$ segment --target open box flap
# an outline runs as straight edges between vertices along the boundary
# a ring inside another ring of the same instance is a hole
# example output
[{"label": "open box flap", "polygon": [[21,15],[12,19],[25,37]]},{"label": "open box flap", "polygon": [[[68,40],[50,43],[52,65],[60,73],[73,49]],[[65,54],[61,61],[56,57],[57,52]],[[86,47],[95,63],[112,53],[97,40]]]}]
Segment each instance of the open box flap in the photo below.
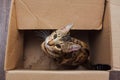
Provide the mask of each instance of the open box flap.
[{"label": "open box flap", "polygon": [[74,25],[74,29],[91,30],[98,30],[102,29],[102,21],[104,10],[104,6],[105,0],[15,0],[16,8],[17,20],[18,28],[21,29],[56,29],[62,26],[64,26],[70,23],[73,23]]},{"label": "open box flap", "polygon": [[36,71],[22,70],[10,70],[12,71],[7,71],[6,74],[6,80],[109,80],[109,72],[105,71]]},{"label": "open box flap", "polygon": [[[18,60],[20,60],[21,56],[22,58],[23,52],[23,35],[21,35],[25,33],[19,33],[21,32],[17,29],[18,25],[17,22],[19,22],[15,19],[17,19],[16,14],[16,10],[17,10],[14,4],[12,5],[13,7],[11,10],[11,14],[10,14],[11,16],[9,22],[10,20],[9,28],[7,44],[6,52],[5,65],[5,70],[15,69],[16,68],[18,64]],[[96,50],[97,51],[93,51],[98,53],[98,55],[96,54],[98,57],[95,57],[95,58],[94,62],[95,60],[97,64],[97,62],[100,63],[109,63],[110,65],[110,59],[109,55],[110,51],[109,42],[110,44],[110,37],[109,39],[110,35],[109,36],[110,31],[107,29],[110,28],[107,22],[109,20],[105,20],[105,22],[103,24],[104,26],[102,31],[99,31],[99,34],[95,36],[95,34],[92,35],[92,36],[94,35],[95,38],[94,38],[96,42],[94,42],[95,44],[95,46],[94,46]],[[97,46],[99,42],[99,45],[100,43],[99,47],[96,48],[96,44]],[[97,58],[99,57],[103,57],[101,61],[101,58]],[[104,57],[106,56],[109,58]],[[102,54],[101,54],[101,50],[102,52]],[[106,55],[101,55],[103,54],[104,54]],[[107,50],[106,48],[107,46]],[[96,43],[97,41],[97,44]]]},{"label": "open box flap", "polygon": [[23,51],[23,33],[21,33],[21,32],[17,30],[16,18],[15,11],[16,13],[15,8],[14,1],[12,0],[11,5],[12,3],[10,13],[9,23],[8,30],[7,44],[6,47],[5,62],[4,69],[6,70],[10,69],[14,69],[16,66],[16,64],[17,66],[20,58],[21,58]]},{"label": "open box flap", "polygon": [[113,66],[113,70],[120,70],[120,0],[110,0],[110,7],[111,21],[111,28],[112,32],[111,30],[112,34],[112,50],[113,56],[112,54],[113,63],[112,61]]}]

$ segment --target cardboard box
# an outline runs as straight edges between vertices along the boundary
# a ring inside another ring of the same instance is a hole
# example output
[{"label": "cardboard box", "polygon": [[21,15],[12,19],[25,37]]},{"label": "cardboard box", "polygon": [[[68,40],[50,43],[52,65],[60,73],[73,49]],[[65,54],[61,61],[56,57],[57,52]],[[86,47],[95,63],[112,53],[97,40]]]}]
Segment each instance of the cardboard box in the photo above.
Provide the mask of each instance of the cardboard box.
[{"label": "cardboard box", "polygon": [[[73,0],[12,0],[11,5],[10,17],[9,22],[9,27],[7,44],[6,49],[5,62],[6,80],[34,80],[32,79],[39,80],[62,80],[66,79],[73,80],[81,80],[79,79],[86,80],[109,80],[109,72],[115,69],[120,69],[119,57],[120,55],[118,51],[119,51],[119,46],[115,47],[117,46],[114,43],[112,47],[112,42],[117,44],[116,41],[118,39],[117,38],[113,36],[119,33],[114,29],[113,28],[114,26],[118,28],[119,20],[116,15],[120,15],[114,10],[118,7],[119,8],[116,3],[118,0],[105,1],[103,0]],[[91,52],[91,58],[94,63],[107,64],[111,65],[112,69],[109,71],[100,71],[84,70],[80,71],[80,70],[65,71],[61,71],[53,70],[55,71],[47,70],[26,70],[22,68],[23,66],[24,45],[26,42],[24,41],[24,37],[26,30],[46,30],[56,29],[67,24],[71,22],[75,24],[73,28],[73,30],[83,30],[87,32],[88,34],[89,41]],[[113,40],[114,37],[116,40]]]}]

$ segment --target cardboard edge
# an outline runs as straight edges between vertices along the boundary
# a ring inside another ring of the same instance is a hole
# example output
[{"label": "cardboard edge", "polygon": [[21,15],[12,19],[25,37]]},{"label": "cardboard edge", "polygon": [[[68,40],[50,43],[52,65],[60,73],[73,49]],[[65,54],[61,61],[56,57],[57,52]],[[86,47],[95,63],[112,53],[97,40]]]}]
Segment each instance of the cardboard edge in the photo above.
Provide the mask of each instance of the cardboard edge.
[{"label": "cardboard edge", "polygon": [[8,47],[9,39],[10,35],[9,37],[10,31],[10,25],[12,17],[12,15],[13,5],[15,0],[11,0],[10,9],[9,15],[8,26],[8,31],[7,35],[6,46],[5,55],[4,66],[4,70],[8,70],[6,68],[7,62],[6,58],[7,60],[7,56],[6,56],[8,52],[8,48],[6,47]]},{"label": "cardboard edge", "polygon": [[[115,26],[112,26],[112,19],[111,21],[112,17],[112,10],[111,9],[112,5],[120,6],[119,0],[107,0],[109,4],[110,9],[109,7],[110,12],[109,12],[111,16],[110,15],[111,26],[110,24],[111,35],[110,33],[111,37],[111,44],[112,42],[111,46],[111,50],[112,54],[111,55],[113,56],[111,56],[112,70],[111,71],[117,70],[115,71],[120,71],[120,64],[116,66],[116,62],[113,60],[116,59],[115,57],[114,59],[114,51],[115,53],[113,45],[114,43],[113,44],[114,40],[113,37],[112,33],[113,35],[112,28],[113,27]],[[118,54],[116,55],[119,55],[119,51]],[[120,60],[118,59],[118,57],[117,60]],[[117,62],[118,62],[118,61],[117,61]]]},{"label": "cardboard edge", "polygon": [[[111,51],[111,68],[112,66],[111,72],[113,68],[113,56],[112,58],[113,54],[113,50],[112,41],[112,33],[111,26],[112,28],[111,23],[111,16],[109,16],[110,23],[110,27],[109,30],[111,31],[110,36],[111,34],[110,38],[111,44],[110,43]],[[109,15],[111,15],[110,4],[110,0],[106,0],[109,7]]]},{"label": "cardboard edge", "polygon": [[14,80],[12,79],[18,80],[22,80],[20,79],[25,80],[32,80],[36,79],[34,80],[38,79],[41,80],[39,79],[44,80],[64,80],[62,79],[67,80],[81,80],[79,79],[86,80],[97,80],[95,79],[100,80],[109,80],[109,74],[111,74],[107,71],[91,71],[93,72],[89,71],[35,71],[31,70],[33,71],[27,70],[13,70],[9,71],[6,71],[6,80]]},{"label": "cardboard edge", "polygon": [[[110,37],[110,53],[111,57],[110,58],[111,70],[109,71],[112,71],[113,65],[113,56],[112,58],[113,54],[113,50],[112,41],[112,36],[111,23],[111,15],[110,11],[111,13],[110,6],[110,0],[105,0],[106,2],[106,8],[105,8],[107,12],[104,13],[108,13],[106,14],[110,17],[107,17],[109,21],[108,26],[109,26],[108,29]],[[108,7],[108,8],[107,9],[107,7]],[[105,17],[104,16],[104,18],[105,18]]]},{"label": "cardboard edge", "polygon": [[[103,22],[99,25],[101,26],[98,26],[98,28],[91,29],[93,28],[86,29],[80,28],[82,29],[72,28],[72,30],[102,30],[103,26]],[[47,28],[42,28],[43,29],[39,28],[19,28],[18,26],[18,30],[41,30],[39,29],[44,30]],[[49,29],[51,30],[53,30],[53,28],[51,28]],[[56,29],[58,28],[54,28],[55,29]],[[47,30],[48,30],[48,29],[47,29]]]},{"label": "cardboard edge", "polygon": [[11,2],[11,6],[9,18],[8,29],[7,40],[6,44],[7,42],[6,47],[5,55],[4,70],[6,71],[10,69],[13,69],[17,67],[17,64],[19,64],[19,60],[21,59],[22,54],[21,54],[23,50],[23,46],[22,48],[23,44],[23,37],[24,35],[20,33],[22,32],[18,30],[17,26],[16,15],[15,0],[12,0]]}]

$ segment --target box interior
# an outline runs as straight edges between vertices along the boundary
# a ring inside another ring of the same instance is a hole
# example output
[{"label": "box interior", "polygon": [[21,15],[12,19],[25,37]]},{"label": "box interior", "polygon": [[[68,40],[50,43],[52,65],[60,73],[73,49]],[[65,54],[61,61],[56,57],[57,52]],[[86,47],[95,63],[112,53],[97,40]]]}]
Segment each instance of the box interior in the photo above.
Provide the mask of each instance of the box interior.
[{"label": "box interior", "polygon": [[[18,27],[20,26],[17,20],[18,17],[15,16],[17,16],[15,4],[13,1],[14,4],[12,6],[10,20],[11,21],[9,25],[10,25],[9,28],[7,44],[5,66],[5,70],[18,69],[23,69],[24,62],[24,56],[26,52],[27,54],[26,47],[29,50],[34,49],[38,49],[40,48],[40,44],[39,37],[37,37],[34,35],[34,31],[39,30],[47,30],[43,28],[35,28],[33,29],[32,27],[26,28],[22,28]],[[94,63],[99,64],[109,64],[112,68],[112,64],[111,53],[112,55],[111,46],[111,38],[110,21],[109,6],[106,1],[106,3],[105,10],[103,20],[103,26],[101,30],[95,30],[93,29],[98,29],[92,27],[93,30],[88,30],[85,28],[83,28],[87,30],[83,30],[79,28],[72,29],[71,34],[73,36],[80,38],[81,40],[85,40],[88,44],[89,43],[91,54],[91,59]],[[34,66],[34,69],[39,69],[38,66]],[[81,35],[79,37],[75,35],[76,33]],[[53,29],[46,29],[51,31]],[[34,54],[35,53],[36,50],[34,50]],[[21,0],[17,0],[19,1]],[[58,26],[57,24],[56,26]]]},{"label": "box interior", "polygon": [[[24,68],[27,69],[36,69],[40,70],[44,69],[49,70],[54,70],[58,67],[54,65],[56,64],[52,64],[55,63],[50,59],[46,57],[48,57],[43,51],[41,48],[41,44],[44,40],[42,37],[41,39],[41,35],[45,35],[44,34],[40,32],[42,31],[43,32],[47,31],[45,32],[50,33],[56,30],[39,30],[40,31],[32,30],[25,30],[24,33],[24,43],[23,47],[24,45],[24,50],[23,54],[24,62],[23,60]],[[81,40],[89,44],[88,33],[88,31],[72,30],[71,29],[70,34],[71,36]]]}]

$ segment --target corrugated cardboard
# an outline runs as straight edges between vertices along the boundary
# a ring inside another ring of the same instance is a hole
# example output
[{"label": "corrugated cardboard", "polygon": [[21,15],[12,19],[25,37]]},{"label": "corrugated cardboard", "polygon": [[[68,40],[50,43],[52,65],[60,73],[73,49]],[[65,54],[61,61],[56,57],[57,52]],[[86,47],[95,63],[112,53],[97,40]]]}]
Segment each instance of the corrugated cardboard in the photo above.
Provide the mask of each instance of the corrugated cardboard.
[{"label": "corrugated cardboard", "polygon": [[111,45],[112,47],[111,38],[111,29],[110,20],[110,16],[109,3],[106,3],[105,13],[104,16],[103,25],[103,29],[101,31],[97,31],[90,34],[91,38],[90,39],[90,43],[92,43],[91,47],[93,47],[91,51],[92,51],[92,55],[91,56],[93,60],[92,61],[97,64],[97,63],[106,64],[111,64],[112,66],[112,61],[111,57],[112,53],[111,48],[112,50]]},{"label": "corrugated cardboard", "polygon": [[[71,80],[81,80],[79,79],[86,80],[109,80],[109,71],[56,71],[43,71],[39,70],[33,71],[35,70],[23,70],[25,69],[19,70],[18,67],[22,68],[21,67],[21,61],[23,60],[24,48],[24,30],[26,30],[31,29],[29,30],[38,29],[56,29],[62,26],[72,22],[75,24],[73,29],[82,30],[97,30],[95,31],[90,31],[90,33],[89,38],[92,55],[92,60],[96,63],[108,64],[112,66],[112,69],[119,69],[120,67],[120,62],[119,64],[120,59],[119,52],[119,46],[115,46],[120,43],[119,42],[119,32],[119,21],[120,21],[118,17],[119,15],[119,11],[115,8],[119,8],[118,0],[114,0],[108,1],[105,10],[105,14],[104,11],[104,0],[91,0],[93,1],[87,0],[82,1],[78,0],[73,0],[75,1],[69,0],[53,0],[53,2],[51,2],[51,0],[16,0],[12,0],[12,6],[10,14],[8,37],[6,50],[5,63],[6,79],[9,80],[34,80],[32,79],[39,80],[62,80],[66,79]],[[49,13],[51,15],[46,15]],[[103,14],[104,12],[104,16],[103,18]],[[111,42],[112,40],[113,44]],[[66,12],[65,14],[63,13]],[[69,15],[67,14],[70,13]],[[113,32],[110,31],[112,30]]]},{"label": "corrugated cardboard", "polygon": [[91,30],[98,30],[102,28],[102,20],[104,9],[104,0],[70,0],[15,0],[16,8],[17,20],[18,28],[21,29],[57,29],[57,28],[65,25],[70,23],[74,23],[74,26],[76,26],[72,28],[76,29]]},{"label": "corrugated cardboard", "polygon": [[111,26],[112,34],[112,41],[113,45],[112,48],[113,56],[112,54],[113,65],[113,69],[116,70],[120,70],[120,0],[111,0],[110,3],[111,17],[111,24],[112,28]]},{"label": "corrugated cardboard", "polygon": [[22,80],[20,79],[25,80],[109,80],[109,72],[103,71],[31,71],[17,70],[10,70],[12,71],[7,71],[6,74],[7,77],[5,78],[8,80]]},{"label": "corrugated cardboard", "polygon": [[12,8],[10,12],[11,16],[10,14],[10,20],[8,30],[9,28],[8,33],[7,45],[5,60],[6,58],[5,63],[5,68],[8,69],[14,69],[15,68],[17,64],[19,59],[21,58],[21,54],[23,53],[23,37],[22,39],[23,36],[24,35],[17,30],[16,14],[15,5],[14,4],[10,5],[12,6]]}]

